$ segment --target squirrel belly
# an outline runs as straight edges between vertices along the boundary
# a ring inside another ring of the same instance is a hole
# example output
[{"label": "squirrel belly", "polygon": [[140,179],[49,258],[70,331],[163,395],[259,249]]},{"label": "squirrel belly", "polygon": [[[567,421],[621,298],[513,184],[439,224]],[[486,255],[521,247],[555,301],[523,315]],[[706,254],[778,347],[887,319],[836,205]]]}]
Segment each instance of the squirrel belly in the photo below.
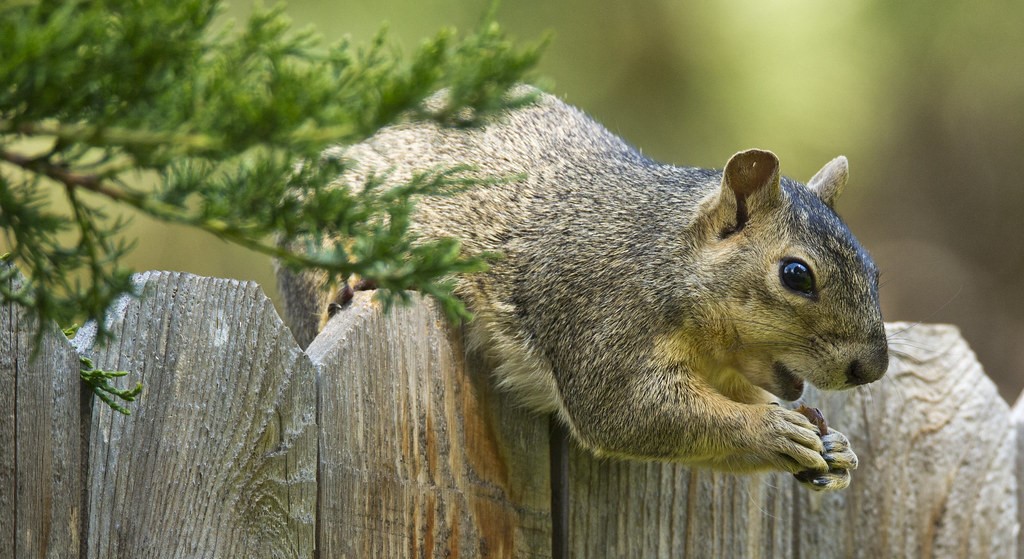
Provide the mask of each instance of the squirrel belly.
[{"label": "squirrel belly", "polygon": [[521,403],[537,411],[556,413],[579,442],[599,454],[648,459],[667,459],[731,470],[827,471],[821,441],[806,418],[769,402],[799,398],[806,380],[823,389],[844,389],[876,380],[885,373],[888,353],[877,296],[876,265],[832,209],[847,180],[847,161],[839,156],[805,185],[780,176],[778,159],[770,151],[750,150],[733,155],[723,170],[677,167],[652,161],[576,109],[544,94],[535,104],[507,114],[478,129],[448,129],[429,122],[395,126],[344,152],[356,165],[343,180],[355,185],[373,171],[389,171],[389,180],[401,183],[421,171],[470,164],[478,177],[504,177],[450,196],[424,198],[417,205],[413,232],[426,239],[455,237],[467,253],[501,253],[488,271],[457,278],[456,293],[476,316],[468,329],[471,346],[494,359],[498,381]]}]

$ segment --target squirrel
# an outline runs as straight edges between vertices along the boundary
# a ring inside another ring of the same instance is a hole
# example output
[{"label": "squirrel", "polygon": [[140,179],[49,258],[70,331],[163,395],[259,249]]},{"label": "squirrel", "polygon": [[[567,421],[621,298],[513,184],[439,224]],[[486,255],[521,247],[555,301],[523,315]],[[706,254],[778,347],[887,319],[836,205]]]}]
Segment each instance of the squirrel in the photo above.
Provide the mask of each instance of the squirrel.
[{"label": "squirrel", "polygon": [[[468,254],[501,253],[486,272],[457,277],[455,291],[476,318],[467,325],[469,345],[494,358],[497,381],[534,412],[554,413],[578,443],[599,456],[671,461],[735,472],[785,471],[815,490],[845,489],[858,462],[845,436],[831,428],[823,435],[801,414],[778,404],[799,399],[807,381],[824,390],[842,390],[881,379],[888,366],[888,347],[878,299],[878,270],[872,260],[833,209],[848,177],[848,161],[841,155],[827,164],[805,184],[780,176],[778,159],[772,152],[753,149],[733,154],[722,170],[680,167],[654,162],[578,110],[550,95],[540,93],[534,103],[507,113],[478,128],[450,128],[428,121],[388,127],[363,143],[336,151],[354,164],[341,182],[357,186],[372,172],[385,172],[396,184],[426,170],[470,164],[481,177],[515,177],[510,180],[487,182],[456,194],[420,200],[412,223],[415,234],[424,239],[455,237]],[[309,276],[282,278],[288,311],[325,305],[328,298],[316,291],[320,279]]]}]

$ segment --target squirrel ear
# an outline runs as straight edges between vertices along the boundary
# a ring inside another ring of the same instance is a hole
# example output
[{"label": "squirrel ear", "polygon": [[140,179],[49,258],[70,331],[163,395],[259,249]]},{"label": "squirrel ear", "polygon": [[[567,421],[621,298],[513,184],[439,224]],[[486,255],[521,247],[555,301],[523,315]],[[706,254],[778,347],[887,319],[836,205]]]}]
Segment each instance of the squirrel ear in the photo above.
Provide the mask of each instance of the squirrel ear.
[{"label": "squirrel ear", "polygon": [[751,149],[733,155],[729,160],[723,173],[722,186],[723,194],[733,193],[736,203],[736,225],[730,228],[729,233],[738,231],[744,227],[748,218],[748,209],[747,198],[758,192],[777,195],[780,189],[779,161],[776,155],[770,151]]},{"label": "squirrel ear", "polygon": [[832,207],[846,185],[848,177],[848,159],[844,156],[840,155],[829,162],[814,175],[806,185],[813,192],[828,206]]}]

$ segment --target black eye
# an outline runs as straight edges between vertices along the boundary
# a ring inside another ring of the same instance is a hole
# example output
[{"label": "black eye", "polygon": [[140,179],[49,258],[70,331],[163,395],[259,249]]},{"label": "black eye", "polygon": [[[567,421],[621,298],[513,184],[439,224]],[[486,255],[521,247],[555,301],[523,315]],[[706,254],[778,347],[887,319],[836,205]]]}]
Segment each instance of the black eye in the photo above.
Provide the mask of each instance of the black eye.
[{"label": "black eye", "polygon": [[804,295],[814,295],[815,291],[815,282],[814,277],[808,265],[802,261],[795,259],[786,259],[782,261],[780,268],[780,277],[783,284],[789,289]]}]

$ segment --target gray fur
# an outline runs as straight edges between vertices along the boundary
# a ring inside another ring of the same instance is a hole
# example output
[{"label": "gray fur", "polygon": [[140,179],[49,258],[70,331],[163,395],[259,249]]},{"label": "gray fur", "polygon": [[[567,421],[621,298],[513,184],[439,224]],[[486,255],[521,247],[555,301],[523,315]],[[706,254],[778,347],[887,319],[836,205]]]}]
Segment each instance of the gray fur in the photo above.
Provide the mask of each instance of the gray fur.
[{"label": "gray fur", "polygon": [[[542,96],[536,105],[511,113],[481,129],[461,130],[420,123],[390,128],[344,154],[358,163],[345,182],[356,184],[371,171],[390,170],[393,182],[409,178],[414,172],[466,163],[476,165],[481,176],[521,176],[514,180],[472,189],[459,195],[422,200],[416,218],[416,232],[426,238],[459,237],[467,253],[498,252],[503,255],[487,272],[459,278],[456,291],[478,318],[469,327],[473,345],[496,359],[498,381],[535,411],[556,413],[580,443],[599,454],[674,460],[732,470],[826,470],[821,442],[803,416],[771,404],[771,392],[789,397],[800,387],[780,381],[778,366],[825,389],[848,388],[851,362],[860,361],[859,380],[875,380],[885,372],[887,350],[877,298],[875,264],[830,207],[846,181],[845,159],[815,176],[816,190],[778,176],[778,161],[770,152],[752,151],[738,154],[729,162],[724,183],[722,171],[677,167],[653,162],[577,110],[550,96]],[[814,300],[787,290],[779,280],[779,261],[793,255],[810,263],[822,290]],[[827,481],[831,488],[845,487],[849,477]]]}]

